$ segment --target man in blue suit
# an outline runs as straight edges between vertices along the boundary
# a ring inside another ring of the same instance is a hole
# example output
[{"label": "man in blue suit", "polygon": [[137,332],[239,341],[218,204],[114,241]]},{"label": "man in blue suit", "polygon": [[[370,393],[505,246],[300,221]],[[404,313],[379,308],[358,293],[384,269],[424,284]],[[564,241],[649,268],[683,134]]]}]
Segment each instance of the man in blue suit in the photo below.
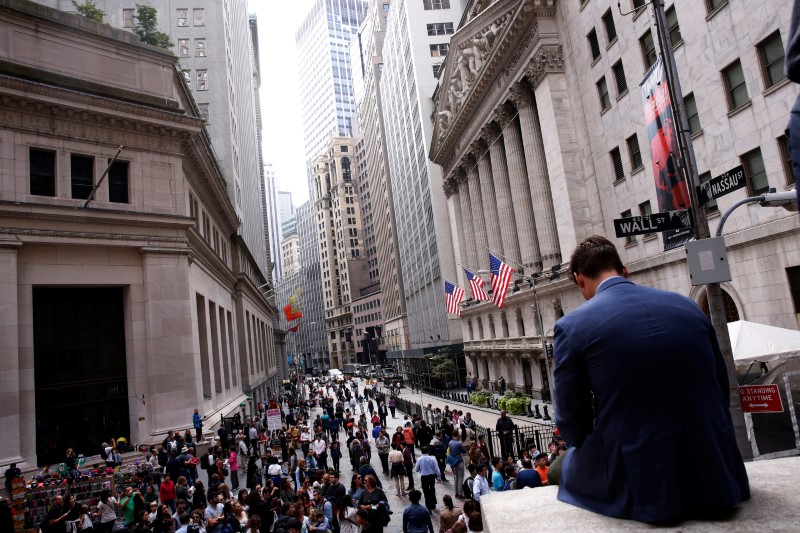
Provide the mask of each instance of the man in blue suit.
[{"label": "man in blue suit", "polygon": [[[560,500],[608,516],[650,522],[675,521],[729,509],[750,497],[748,478],[736,442],[729,407],[729,387],[726,369],[711,323],[692,300],[680,295],[632,284],[613,244],[602,236],[587,237],[573,252],[570,263],[571,274],[587,303],[559,320],[554,329],[554,377],[558,429],[572,449],[555,463]],[[688,454],[695,458],[690,469],[685,462]]]}]

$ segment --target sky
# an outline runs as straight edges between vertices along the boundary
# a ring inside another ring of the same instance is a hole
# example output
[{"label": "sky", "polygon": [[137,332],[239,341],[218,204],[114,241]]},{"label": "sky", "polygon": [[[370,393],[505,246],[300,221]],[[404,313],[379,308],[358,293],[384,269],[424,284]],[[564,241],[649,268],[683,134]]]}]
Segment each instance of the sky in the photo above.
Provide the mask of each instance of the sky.
[{"label": "sky", "polygon": [[260,99],[261,103],[264,160],[274,165],[279,191],[291,191],[293,204],[298,206],[308,199],[302,130],[302,115],[299,96],[295,39],[295,33],[303,19],[310,10],[314,0],[248,0],[249,11],[257,14],[261,79]]}]

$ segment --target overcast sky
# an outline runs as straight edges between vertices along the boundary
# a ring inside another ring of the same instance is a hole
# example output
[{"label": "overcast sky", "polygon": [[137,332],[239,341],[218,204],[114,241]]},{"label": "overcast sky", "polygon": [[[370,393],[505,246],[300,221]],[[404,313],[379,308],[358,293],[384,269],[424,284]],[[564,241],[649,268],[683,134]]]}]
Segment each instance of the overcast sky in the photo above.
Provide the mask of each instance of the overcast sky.
[{"label": "overcast sky", "polygon": [[249,10],[257,14],[260,53],[261,83],[260,99],[262,110],[264,160],[274,165],[277,175],[278,189],[290,191],[294,205],[299,205],[308,199],[302,132],[302,116],[299,96],[295,39],[296,30],[310,9],[314,0],[292,0],[288,2],[276,0],[248,0]]}]

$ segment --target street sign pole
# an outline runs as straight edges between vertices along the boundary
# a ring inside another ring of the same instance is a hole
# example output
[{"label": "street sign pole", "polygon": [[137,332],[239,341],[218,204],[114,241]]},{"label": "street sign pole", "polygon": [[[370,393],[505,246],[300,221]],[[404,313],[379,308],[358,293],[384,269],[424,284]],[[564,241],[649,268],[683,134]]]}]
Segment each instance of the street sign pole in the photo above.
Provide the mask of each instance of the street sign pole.
[{"label": "street sign pole", "polygon": [[[674,114],[680,126],[677,138],[680,151],[681,169],[687,182],[696,234],[696,239],[706,239],[711,236],[705,211],[698,201],[699,176],[687,116],[685,110],[682,91],[678,74],[666,17],[663,0],[653,0],[652,3],[659,44],[661,49]],[[716,333],[720,348],[726,364],[729,384],[730,410],[740,453],[745,460],[752,460],[753,456],[747,433],[738,386],[730,339],[728,331],[721,286],[718,282],[705,285],[711,321]]]}]

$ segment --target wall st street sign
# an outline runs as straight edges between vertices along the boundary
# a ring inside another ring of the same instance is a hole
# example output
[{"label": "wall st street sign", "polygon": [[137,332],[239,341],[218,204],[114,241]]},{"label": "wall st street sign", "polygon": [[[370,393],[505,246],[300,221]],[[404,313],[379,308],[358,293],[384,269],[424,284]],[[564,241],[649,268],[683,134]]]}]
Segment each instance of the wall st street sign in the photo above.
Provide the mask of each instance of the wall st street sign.
[{"label": "wall st street sign", "polygon": [[675,230],[691,228],[690,217],[688,210],[677,210],[612,220],[613,221],[617,238]]},{"label": "wall st street sign", "polygon": [[698,194],[700,203],[705,204],[710,201],[721,197],[746,186],[746,180],[743,166],[740,165],[724,173],[709,180],[698,187]]}]

